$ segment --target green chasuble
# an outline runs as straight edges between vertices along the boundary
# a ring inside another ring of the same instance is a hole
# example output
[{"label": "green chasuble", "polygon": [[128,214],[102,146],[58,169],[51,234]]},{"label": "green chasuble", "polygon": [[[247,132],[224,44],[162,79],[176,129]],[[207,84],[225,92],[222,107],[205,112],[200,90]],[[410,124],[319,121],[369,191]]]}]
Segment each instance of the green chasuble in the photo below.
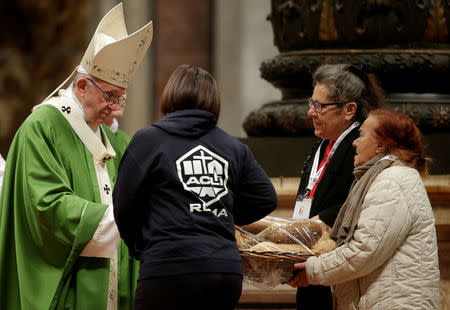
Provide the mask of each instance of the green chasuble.
[{"label": "green chasuble", "polygon": [[[102,204],[92,155],[74,131],[68,121],[56,107],[49,105],[44,105],[31,114],[18,130],[9,150],[0,203],[0,309],[11,310],[20,309],[29,310],[60,309],[95,310],[106,309],[108,294],[109,266],[110,258],[82,257],[80,253],[92,238],[107,207],[106,203]],[[139,265],[130,256],[127,248],[122,241],[118,249],[118,309],[132,309],[133,298]],[[115,182],[120,157],[124,150],[123,146],[117,146],[119,157],[106,163],[111,185]],[[105,130],[113,149],[117,142],[109,130]]]},{"label": "green chasuble", "polygon": [[117,165],[119,163],[125,150],[129,143],[131,139],[131,137],[125,133],[125,132],[120,129],[119,128],[116,132],[112,132],[108,126],[104,125],[102,125],[102,127],[105,131],[106,132],[111,143],[113,145],[117,155],[115,159],[113,160],[118,161]]}]

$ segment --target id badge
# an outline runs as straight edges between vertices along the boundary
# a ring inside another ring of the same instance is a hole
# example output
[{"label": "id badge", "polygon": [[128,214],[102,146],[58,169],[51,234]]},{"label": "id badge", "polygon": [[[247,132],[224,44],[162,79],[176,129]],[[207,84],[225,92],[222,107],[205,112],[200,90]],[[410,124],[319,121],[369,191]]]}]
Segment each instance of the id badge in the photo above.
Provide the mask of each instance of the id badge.
[{"label": "id badge", "polygon": [[298,195],[296,200],[294,209],[294,213],[292,217],[292,218],[297,219],[308,219],[310,214],[312,199],[308,198],[305,198],[300,195]]}]

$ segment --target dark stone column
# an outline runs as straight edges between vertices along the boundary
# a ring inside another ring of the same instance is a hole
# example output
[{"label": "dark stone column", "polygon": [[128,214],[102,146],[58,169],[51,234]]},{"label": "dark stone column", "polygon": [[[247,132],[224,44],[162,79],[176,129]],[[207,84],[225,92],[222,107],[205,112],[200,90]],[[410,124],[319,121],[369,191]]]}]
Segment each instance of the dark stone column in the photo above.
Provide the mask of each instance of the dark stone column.
[{"label": "dark stone column", "polygon": [[154,28],[155,30],[153,42],[154,46],[154,100],[154,110],[155,120],[159,118],[159,101],[168,79],[175,68],[182,64],[189,64],[198,66],[208,71],[211,69],[211,46],[212,24],[211,20],[212,6],[212,0],[156,0],[154,3]]},{"label": "dark stone column", "polygon": [[54,1],[50,0],[42,1],[25,0],[21,1],[0,1],[0,8],[0,139],[0,151],[5,158],[10,144],[15,133],[23,121],[30,113],[33,106],[40,103],[47,95],[66,79],[81,59],[93,32],[91,21],[95,19],[97,14],[95,3],[84,0],[75,1],[67,0]]}]

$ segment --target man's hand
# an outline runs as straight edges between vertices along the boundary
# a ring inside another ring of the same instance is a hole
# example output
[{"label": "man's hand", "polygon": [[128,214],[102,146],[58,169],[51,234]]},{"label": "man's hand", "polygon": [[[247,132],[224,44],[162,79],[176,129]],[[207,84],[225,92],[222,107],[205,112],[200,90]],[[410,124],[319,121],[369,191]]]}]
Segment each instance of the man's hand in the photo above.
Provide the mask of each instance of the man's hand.
[{"label": "man's hand", "polygon": [[306,263],[304,262],[301,263],[295,263],[294,265],[294,269],[300,270],[299,271],[295,276],[294,278],[290,280],[287,284],[291,286],[292,287],[302,287],[310,285],[307,279],[305,267]]}]

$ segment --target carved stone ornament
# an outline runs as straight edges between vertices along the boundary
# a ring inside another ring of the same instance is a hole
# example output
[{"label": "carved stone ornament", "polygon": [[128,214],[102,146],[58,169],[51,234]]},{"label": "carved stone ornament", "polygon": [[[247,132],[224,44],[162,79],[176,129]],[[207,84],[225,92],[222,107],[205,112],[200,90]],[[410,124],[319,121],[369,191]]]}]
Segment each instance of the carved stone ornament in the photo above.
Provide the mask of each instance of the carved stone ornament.
[{"label": "carved stone ornament", "polygon": [[427,45],[448,44],[448,34],[450,30],[449,19],[449,7],[448,0],[362,0],[358,1],[350,0],[272,0],[271,11],[268,17],[272,25],[274,36],[274,42],[281,52],[297,50],[308,48],[347,48],[352,45],[361,48],[377,48],[385,46],[411,45],[409,47]]},{"label": "carved stone ornament", "polygon": [[401,111],[412,117],[424,132],[449,132],[450,89],[447,84],[450,79],[450,48],[448,37],[450,27],[449,16],[450,5],[448,0],[366,0],[359,1],[342,0],[272,0],[272,11],[268,16],[274,32],[274,42],[281,53],[273,58],[264,61],[260,67],[261,77],[282,91],[281,101],[267,103],[257,110],[250,113],[245,120],[243,126],[248,136],[300,136],[313,134],[312,125],[306,114],[308,110],[306,98],[311,96],[313,88],[311,75],[319,65],[327,63],[345,63],[369,66],[379,79],[390,103],[388,107]]},{"label": "carved stone ornament", "polygon": [[260,67],[261,77],[282,91],[283,99],[299,98],[302,94],[312,94],[312,81],[311,76],[315,68],[325,63],[337,63],[364,64],[371,68],[379,77],[384,88],[388,92],[448,92],[448,82],[446,78],[450,70],[450,49],[338,49],[324,50],[305,50],[282,53],[271,59],[264,61]]}]

